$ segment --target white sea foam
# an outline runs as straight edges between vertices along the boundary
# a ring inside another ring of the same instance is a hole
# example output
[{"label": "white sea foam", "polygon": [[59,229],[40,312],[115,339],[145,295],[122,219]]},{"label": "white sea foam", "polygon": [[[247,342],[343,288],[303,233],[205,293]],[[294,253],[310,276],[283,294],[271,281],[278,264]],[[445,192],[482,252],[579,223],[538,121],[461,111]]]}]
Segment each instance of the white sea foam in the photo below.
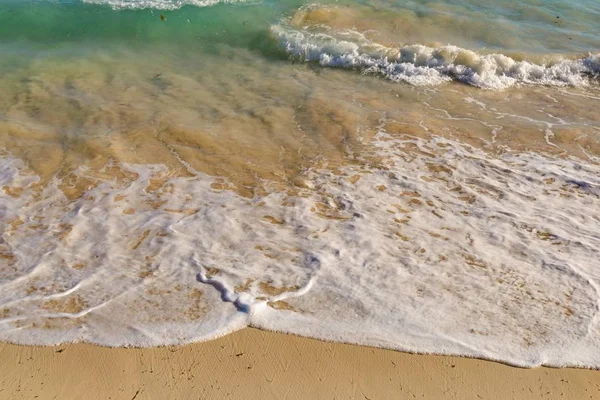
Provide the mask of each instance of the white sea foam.
[{"label": "white sea foam", "polygon": [[169,10],[175,10],[187,5],[190,5],[198,7],[208,7],[220,3],[237,3],[244,2],[244,0],[83,0],[85,3],[94,4],[108,5],[114,9],[146,9]]},{"label": "white sea foam", "polygon": [[416,44],[395,48],[387,47],[369,40],[359,32],[347,30],[335,30],[322,25],[301,29],[275,25],[271,29],[274,36],[284,50],[292,57],[307,62],[319,62],[322,66],[353,69],[369,74],[381,75],[390,80],[421,86],[438,85],[452,80],[456,80],[478,87],[488,89],[504,89],[520,84],[559,86],[585,86],[600,76],[600,53],[575,60],[562,59],[540,64],[527,61],[517,61],[503,54],[479,54],[473,51],[449,45],[436,48]]},{"label": "white sea foam", "polygon": [[600,166],[591,161],[555,158],[533,153],[509,153],[496,157],[446,139],[392,138],[382,131],[374,145],[383,162],[381,167],[348,166],[335,173],[324,170],[307,171],[297,195],[275,191],[259,198],[249,199],[210,187],[213,179],[198,172],[193,178],[171,178],[159,191],[146,190],[151,179],[167,172],[161,165],[120,165],[132,179],[100,181],[79,200],[69,202],[57,188],[58,180],[36,192],[37,179],[20,161],[5,155],[0,164],[0,185],[7,194],[0,197],[0,221],[4,227],[0,245],[0,339],[21,343],[49,344],[68,341],[87,341],[110,345],[163,345],[209,339],[249,325],[315,337],[412,351],[485,357],[524,366],[540,365],[600,367],[599,285],[600,233]]}]

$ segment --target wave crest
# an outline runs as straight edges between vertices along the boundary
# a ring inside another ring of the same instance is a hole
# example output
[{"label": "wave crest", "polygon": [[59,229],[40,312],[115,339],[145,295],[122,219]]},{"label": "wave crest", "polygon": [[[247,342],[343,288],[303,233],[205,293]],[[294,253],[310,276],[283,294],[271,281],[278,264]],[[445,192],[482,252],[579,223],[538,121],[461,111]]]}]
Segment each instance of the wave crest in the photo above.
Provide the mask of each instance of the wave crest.
[{"label": "wave crest", "polygon": [[312,32],[307,29],[300,30],[276,25],[271,28],[272,33],[279,42],[281,48],[292,57],[307,62],[319,62],[322,66],[353,69],[369,74],[381,75],[390,80],[421,86],[432,86],[455,80],[480,88],[501,90],[520,84],[555,86],[585,86],[600,76],[600,53],[579,59],[556,59],[540,64],[527,61],[519,61],[502,54],[479,54],[473,51],[450,45],[435,48],[422,45],[409,45],[396,48],[388,47],[371,41],[358,32],[349,30],[339,31]]},{"label": "wave crest", "polygon": [[187,5],[192,5],[198,7],[208,7],[220,3],[240,3],[245,0],[83,0],[84,3],[104,5],[108,5],[114,9],[145,9],[168,10],[175,10]]}]

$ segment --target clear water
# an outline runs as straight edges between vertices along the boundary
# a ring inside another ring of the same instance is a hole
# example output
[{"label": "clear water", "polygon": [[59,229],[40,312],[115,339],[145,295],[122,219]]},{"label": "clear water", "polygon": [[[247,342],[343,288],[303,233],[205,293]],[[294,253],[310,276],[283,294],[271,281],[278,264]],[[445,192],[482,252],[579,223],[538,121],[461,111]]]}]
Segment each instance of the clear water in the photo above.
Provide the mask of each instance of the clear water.
[{"label": "clear water", "polygon": [[600,178],[600,4],[592,0],[564,1],[352,1],[309,3],[298,1],[126,0],[48,1],[0,0],[0,340],[30,344],[84,341],[113,346],[150,346],[207,340],[249,325],[314,337],[410,351],[483,357],[523,366],[600,366],[600,274]]}]

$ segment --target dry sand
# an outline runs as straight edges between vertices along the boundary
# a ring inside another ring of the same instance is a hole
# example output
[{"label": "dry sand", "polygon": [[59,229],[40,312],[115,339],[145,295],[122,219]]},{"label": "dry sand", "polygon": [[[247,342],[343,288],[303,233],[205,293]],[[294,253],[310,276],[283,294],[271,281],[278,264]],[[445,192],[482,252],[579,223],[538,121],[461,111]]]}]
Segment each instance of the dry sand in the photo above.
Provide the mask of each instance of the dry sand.
[{"label": "dry sand", "polygon": [[139,349],[107,348],[86,344],[70,344],[54,347],[34,347],[0,344],[0,399],[121,399],[125,400],[160,399],[390,399],[600,399],[600,371],[569,369],[520,369],[493,362],[455,357],[409,354],[393,351],[321,341],[248,328],[213,341],[177,347]]}]

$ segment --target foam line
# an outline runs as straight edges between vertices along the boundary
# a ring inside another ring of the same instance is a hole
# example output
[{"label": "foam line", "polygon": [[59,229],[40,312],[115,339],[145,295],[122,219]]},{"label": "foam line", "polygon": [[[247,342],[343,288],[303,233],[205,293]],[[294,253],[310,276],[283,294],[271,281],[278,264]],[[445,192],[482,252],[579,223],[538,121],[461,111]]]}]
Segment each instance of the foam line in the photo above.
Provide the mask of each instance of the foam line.
[{"label": "foam line", "polygon": [[391,48],[372,42],[358,32],[336,31],[330,28],[323,28],[323,32],[314,32],[308,29],[297,29],[276,25],[271,28],[274,38],[278,41],[281,48],[293,58],[308,62],[318,62],[321,66],[357,70],[365,74],[379,75],[396,82],[403,82],[418,86],[436,86],[454,80],[485,89],[503,90],[519,84],[554,86],[587,86],[592,81],[596,81],[600,75],[600,54],[592,54],[576,60],[565,59],[550,61],[544,65],[526,61],[517,61],[503,54],[479,54],[473,51],[449,45],[435,48],[417,44]]}]

